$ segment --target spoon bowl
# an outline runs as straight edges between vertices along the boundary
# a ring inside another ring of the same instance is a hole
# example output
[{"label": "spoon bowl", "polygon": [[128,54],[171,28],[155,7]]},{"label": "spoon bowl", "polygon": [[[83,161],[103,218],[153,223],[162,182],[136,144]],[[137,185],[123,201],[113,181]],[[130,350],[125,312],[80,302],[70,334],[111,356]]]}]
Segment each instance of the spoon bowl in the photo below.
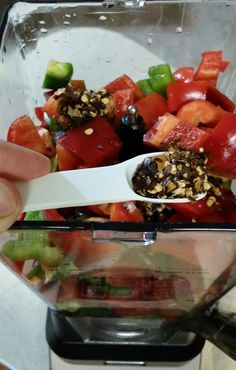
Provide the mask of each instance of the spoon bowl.
[{"label": "spoon bowl", "polygon": [[[182,197],[162,198],[145,197],[138,194],[133,190],[132,179],[139,165],[147,158],[155,158],[165,156],[169,152],[156,152],[152,153],[143,154],[118,164],[109,166],[94,168],[54,172],[42,177],[25,182],[16,182],[15,184],[21,197],[23,206],[23,212],[43,210],[46,209],[81,206],[129,201],[138,201],[154,203],[183,203],[190,202],[190,199]],[[199,200],[205,197],[206,191],[195,195],[194,200]]]}]

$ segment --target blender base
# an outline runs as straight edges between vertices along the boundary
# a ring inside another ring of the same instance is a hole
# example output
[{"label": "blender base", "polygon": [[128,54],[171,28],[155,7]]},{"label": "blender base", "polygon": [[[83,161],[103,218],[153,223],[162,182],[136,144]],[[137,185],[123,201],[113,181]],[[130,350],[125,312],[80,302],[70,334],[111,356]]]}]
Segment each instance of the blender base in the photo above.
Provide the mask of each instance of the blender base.
[{"label": "blender base", "polygon": [[[193,340],[187,345],[158,345],[151,343],[138,343],[94,342],[85,342],[73,328],[62,314],[48,309],[46,327],[46,335],[47,341],[52,352],[51,358],[52,362],[52,370],[66,370],[65,363],[69,366],[76,365],[78,369],[82,367],[89,366],[89,370],[95,369],[105,365],[110,366],[115,365],[117,370],[122,366],[122,370],[125,370],[126,365],[133,370],[142,366],[151,366],[151,364],[156,367],[159,362],[163,368],[174,369],[179,365],[181,369],[190,369],[199,370],[199,357],[205,342],[201,337],[195,336]],[[59,367],[62,362],[63,368]],[[185,367],[190,365],[195,367]],[[168,363],[168,366],[164,365]]]},{"label": "blender base", "polygon": [[90,361],[92,360],[85,361],[81,360],[81,361],[65,359],[59,357],[52,351],[50,351],[50,369],[53,370],[105,370],[139,370],[143,367],[152,369],[150,368],[161,370],[201,370],[201,355],[196,356],[194,359],[186,363],[166,363],[141,362],[131,362],[131,363],[123,361],[110,362],[104,361]]}]

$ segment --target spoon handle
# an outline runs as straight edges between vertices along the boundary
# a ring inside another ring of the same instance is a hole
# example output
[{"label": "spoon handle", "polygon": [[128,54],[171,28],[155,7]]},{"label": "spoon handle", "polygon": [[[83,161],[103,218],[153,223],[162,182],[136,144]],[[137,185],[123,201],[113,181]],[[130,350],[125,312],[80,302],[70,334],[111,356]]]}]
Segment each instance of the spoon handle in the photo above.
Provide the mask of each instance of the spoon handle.
[{"label": "spoon handle", "polygon": [[22,199],[23,207],[23,212],[55,208],[90,205],[123,201],[134,199],[135,195],[130,188],[125,175],[125,166],[122,164],[111,166],[77,170],[65,171],[51,173],[40,178],[25,182],[16,182],[15,184],[19,192]]}]

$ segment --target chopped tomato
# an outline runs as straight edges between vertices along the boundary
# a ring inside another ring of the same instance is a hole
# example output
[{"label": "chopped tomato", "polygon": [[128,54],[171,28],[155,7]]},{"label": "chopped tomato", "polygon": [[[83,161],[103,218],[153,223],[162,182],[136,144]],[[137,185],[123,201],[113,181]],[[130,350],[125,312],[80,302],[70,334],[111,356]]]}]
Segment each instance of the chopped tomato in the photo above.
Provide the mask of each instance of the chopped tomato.
[{"label": "chopped tomato", "polygon": [[32,150],[34,150],[43,154],[46,154],[47,151],[45,146],[34,123],[29,116],[25,115],[16,119],[10,126],[8,130],[7,139],[7,141],[14,143]]},{"label": "chopped tomato", "polygon": [[219,73],[224,71],[227,67],[229,63],[229,62],[222,59],[222,51],[207,51],[202,53],[202,59],[198,68],[194,76],[194,80],[206,81],[214,86],[216,85]]},{"label": "chopped tomato", "polygon": [[96,205],[92,205],[85,207],[95,214],[102,217],[106,217],[110,215],[110,204],[106,203],[107,204]]},{"label": "chopped tomato", "polygon": [[43,107],[43,111],[51,118],[57,120],[59,116],[58,109],[60,101],[60,98],[57,99],[56,100],[52,94],[47,100],[44,105]]},{"label": "chopped tomato", "polygon": [[44,220],[49,221],[65,221],[64,217],[62,217],[56,209],[47,209],[49,210],[44,210],[42,211]]},{"label": "chopped tomato", "polygon": [[147,146],[155,148],[159,148],[169,134],[176,126],[179,122],[179,119],[175,116],[167,112],[164,116],[160,117],[158,121],[156,123],[144,136],[144,144]]},{"label": "chopped tomato", "polygon": [[221,118],[223,113],[222,109],[207,101],[201,100],[195,100],[190,102],[183,105],[177,113],[177,117],[182,121],[186,121],[194,125],[195,126],[202,124],[208,126],[213,127],[219,122]]},{"label": "chopped tomato", "polygon": [[211,131],[208,140],[204,144],[204,148],[207,153],[209,153],[208,165],[214,173],[231,178],[236,178],[236,114],[227,112],[223,114],[222,118],[216,127]]},{"label": "chopped tomato", "polygon": [[57,145],[56,143],[56,153],[57,157],[58,169],[61,171],[77,169],[81,163],[81,161],[78,157],[77,155],[76,155],[71,151],[62,145],[58,143]]},{"label": "chopped tomato", "polygon": [[172,83],[167,86],[167,94],[168,108],[170,112],[177,112],[183,104],[184,104],[193,100],[204,100],[206,99],[207,87],[207,83],[204,81],[194,81],[186,83],[184,82],[177,81]]},{"label": "chopped tomato", "polygon": [[193,80],[194,72],[194,67],[183,67],[176,70],[173,75],[175,81],[181,81],[187,83],[187,82],[191,82]]},{"label": "chopped tomato", "polygon": [[205,142],[209,137],[209,133],[199,128],[194,126],[190,123],[186,121],[180,121],[166,137],[162,144],[163,149],[167,149],[168,148],[172,145],[177,145],[181,148],[185,149],[189,149],[191,148],[197,150],[201,148]]},{"label": "chopped tomato", "polygon": [[62,145],[66,148],[72,152],[87,166],[98,166],[104,164],[108,159],[110,160],[116,158],[118,155],[122,145],[117,135],[114,130],[105,118],[101,117],[97,117],[92,120],[81,127],[77,127],[72,129],[59,138],[58,143]]},{"label": "chopped tomato", "polygon": [[43,107],[35,107],[34,112],[35,110],[35,114],[39,121],[42,122],[44,121],[44,112]]},{"label": "chopped tomato", "polygon": [[84,90],[86,89],[86,85],[84,80],[70,80],[68,84],[69,86],[73,88],[73,90]]},{"label": "chopped tomato", "polygon": [[143,92],[142,91],[138,85],[128,76],[125,74],[123,74],[105,86],[104,87],[109,93],[113,93],[118,90],[130,89],[130,87],[133,91],[134,95],[134,99],[135,101],[138,100],[144,96]]},{"label": "chopped tomato", "polygon": [[130,202],[119,203],[115,203],[111,204],[110,213],[110,221],[118,221],[137,222],[143,222],[144,220],[142,215],[138,208],[136,206],[134,202],[130,201]]},{"label": "chopped tomato", "polygon": [[211,102],[217,106],[219,106],[224,110],[230,112],[234,112],[235,107],[235,103],[222,93],[216,88],[214,86],[208,85],[207,90],[207,100]]},{"label": "chopped tomato", "polygon": [[209,136],[209,133],[198,128],[194,126],[186,121],[180,121],[179,118],[169,113],[164,114],[158,121],[144,136],[144,145],[157,149],[166,149],[172,145],[178,145],[184,149],[189,148],[198,149],[202,146]]},{"label": "chopped tomato", "polygon": [[168,111],[166,99],[161,95],[155,92],[153,92],[136,102],[136,106],[138,110],[139,115],[143,118],[146,128],[146,130],[148,130],[155,124],[159,117],[163,115]]}]

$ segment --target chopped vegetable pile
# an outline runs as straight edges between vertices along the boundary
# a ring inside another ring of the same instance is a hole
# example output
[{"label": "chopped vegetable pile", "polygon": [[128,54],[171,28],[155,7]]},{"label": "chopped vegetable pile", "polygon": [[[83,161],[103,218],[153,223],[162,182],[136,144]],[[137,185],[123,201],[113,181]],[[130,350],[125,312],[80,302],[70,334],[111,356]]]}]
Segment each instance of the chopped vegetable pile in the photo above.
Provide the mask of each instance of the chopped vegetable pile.
[{"label": "chopped vegetable pile", "polygon": [[[236,179],[236,122],[235,103],[217,88],[218,78],[230,63],[224,60],[221,51],[205,51],[198,66],[185,66],[173,71],[169,64],[149,66],[147,78],[137,81],[124,74],[94,91],[88,88],[84,80],[72,79],[74,68],[69,62],[50,61],[43,82],[45,101],[43,106],[35,107],[36,122],[27,115],[16,118],[9,128],[6,140],[39,152],[51,158],[53,172],[112,165],[140,154],[169,150],[170,154],[160,161],[154,158],[146,160],[138,170],[134,180],[135,190],[143,196],[181,196],[190,198],[191,202],[166,205],[131,201],[126,202],[79,207],[22,214],[19,219],[61,221],[66,220],[89,221],[159,222],[172,223],[195,222],[236,223],[236,202],[231,186],[232,179]],[[117,243],[94,243],[88,231],[74,230],[68,233],[54,230],[47,232],[23,232],[4,244],[2,253],[7,262],[59,308],[83,316],[109,316],[113,317],[136,316],[161,316],[176,317],[183,311],[179,304],[185,296],[187,302],[191,302],[191,291],[188,280],[174,274],[164,275],[153,265],[156,254],[151,251],[140,257],[140,270],[135,269],[135,274],[129,269],[98,271],[91,275],[80,275],[80,269],[116,254],[123,258],[119,266],[129,266],[130,252]],[[157,263],[163,264],[169,268],[168,261],[172,261],[174,267],[180,263],[178,259],[165,253],[158,253]],[[195,201],[193,196],[200,192],[207,192],[205,198]],[[144,307],[142,299],[157,302],[154,306]],[[80,302],[90,299],[92,303],[85,306]],[[166,311],[165,302],[171,302],[171,309]],[[141,302],[140,306],[136,306],[131,302]],[[175,298],[183,293],[180,300]],[[164,308],[160,309],[158,301]],[[188,166],[191,161],[191,172]]]}]

